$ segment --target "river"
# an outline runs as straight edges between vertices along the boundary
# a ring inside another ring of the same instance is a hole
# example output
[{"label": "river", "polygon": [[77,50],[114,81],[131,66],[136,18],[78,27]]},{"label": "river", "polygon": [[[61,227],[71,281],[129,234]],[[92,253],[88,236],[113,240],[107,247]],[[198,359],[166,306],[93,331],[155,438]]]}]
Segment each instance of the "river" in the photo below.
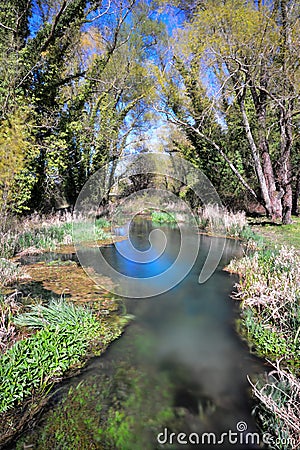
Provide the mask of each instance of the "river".
[{"label": "river", "polygon": [[[238,305],[230,296],[237,278],[222,270],[232,257],[241,255],[241,246],[236,240],[201,236],[199,254],[189,274],[178,284],[165,293],[144,299],[141,291],[140,297],[125,300],[126,311],[135,317],[120,339],[114,342],[102,356],[93,358],[79,376],[73,378],[60,385],[39,422],[17,443],[11,448],[58,449],[99,449],[136,450],[214,448],[252,449],[259,448],[255,443],[256,429],[251,413],[252,405],[247,375],[251,377],[265,370],[263,362],[250,354],[246,344],[241,341],[234,324],[238,314]],[[146,290],[151,283],[151,277],[162,272],[174,262],[180,245],[180,234],[178,228],[169,226],[159,226],[165,235],[167,244],[162,256],[150,263],[130,261],[119,253],[114,245],[105,247],[101,250],[105,258],[116,269],[128,275],[143,278]],[[216,239],[215,248],[224,248],[223,255],[215,272],[204,284],[198,284],[198,278],[212,239]],[[148,235],[155,226],[148,220],[136,220],[131,228],[131,234],[134,245],[142,251],[149,247]],[[194,246],[195,233],[191,233],[188,245]],[[127,246],[125,240],[115,245],[121,249]],[[61,437],[65,434],[75,433],[73,439]],[[76,397],[78,391],[83,392],[81,400]],[[254,436],[252,441],[247,438],[247,433]],[[84,433],[86,437],[78,438],[79,433]]]}]

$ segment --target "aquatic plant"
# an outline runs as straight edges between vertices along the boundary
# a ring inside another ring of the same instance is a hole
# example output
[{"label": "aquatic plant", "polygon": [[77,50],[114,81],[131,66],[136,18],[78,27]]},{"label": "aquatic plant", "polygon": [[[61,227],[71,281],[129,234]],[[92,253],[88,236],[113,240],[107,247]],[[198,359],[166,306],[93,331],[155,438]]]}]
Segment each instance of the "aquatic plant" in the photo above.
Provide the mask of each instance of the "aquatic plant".
[{"label": "aquatic plant", "polygon": [[151,214],[151,218],[154,223],[161,223],[159,224],[168,223],[175,223],[176,221],[176,220],[175,216],[171,213],[169,213],[161,211],[152,211]]},{"label": "aquatic plant", "polygon": [[63,376],[65,372],[75,365],[82,364],[88,349],[96,339],[100,341],[103,347],[121,334],[125,319],[119,321],[115,320],[112,324],[107,321],[102,321],[88,308],[71,304],[64,301],[51,301],[48,306],[38,305],[32,306],[29,312],[19,315],[13,322],[19,326],[27,326],[38,329],[33,335],[17,342],[0,357],[0,413],[4,412],[33,395],[39,395],[55,381]]},{"label": "aquatic plant", "polygon": [[68,393],[56,408],[48,412],[43,426],[35,433],[21,440],[17,445],[17,449],[24,448],[24,443],[33,445],[37,448],[65,449],[74,448],[85,450],[104,448],[108,450],[138,450],[142,448],[146,450],[152,450],[156,444],[155,437],[164,425],[172,425],[175,417],[175,413],[172,407],[172,387],[167,377],[162,374],[154,377],[124,362],[109,375],[100,373],[95,377],[71,387]]}]

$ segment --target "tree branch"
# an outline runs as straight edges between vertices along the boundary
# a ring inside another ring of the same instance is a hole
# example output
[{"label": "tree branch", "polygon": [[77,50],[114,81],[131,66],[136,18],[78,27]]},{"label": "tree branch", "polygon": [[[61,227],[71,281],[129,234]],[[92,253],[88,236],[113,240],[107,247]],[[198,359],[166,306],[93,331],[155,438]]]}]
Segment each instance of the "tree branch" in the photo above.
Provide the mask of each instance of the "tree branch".
[{"label": "tree branch", "polygon": [[59,20],[61,16],[65,10],[67,6],[67,0],[63,0],[61,7],[54,19],[52,25],[50,33],[48,37],[44,43],[41,48],[41,52],[44,52],[47,48],[49,45],[54,39],[56,28],[58,24]]},{"label": "tree branch", "polygon": [[192,125],[185,122],[173,116],[165,111],[160,109],[155,109],[159,112],[165,114],[170,122],[176,125],[180,125],[182,127],[189,129],[195,133],[200,137],[213,146],[226,162],[229,166],[232,171],[237,177],[241,183],[246,189],[253,197],[254,199],[258,201],[258,197],[254,190],[252,189],[235,166],[227,156],[223,150],[216,142],[196,128]]}]

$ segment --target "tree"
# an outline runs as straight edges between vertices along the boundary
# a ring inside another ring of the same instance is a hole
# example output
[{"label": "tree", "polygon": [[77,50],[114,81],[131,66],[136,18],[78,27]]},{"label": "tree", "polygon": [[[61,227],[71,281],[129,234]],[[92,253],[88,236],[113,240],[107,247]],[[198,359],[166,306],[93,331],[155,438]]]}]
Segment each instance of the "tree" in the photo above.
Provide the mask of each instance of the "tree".
[{"label": "tree", "polygon": [[[299,55],[298,20],[299,6],[297,2],[278,1],[264,7],[260,2],[244,2],[239,0],[215,1],[202,1],[183,32],[177,34],[179,43],[174,45],[174,55],[171,70],[160,75],[166,102],[165,112],[173,122],[185,129],[188,134],[209,146],[224,159],[247,191],[264,206],[269,216],[287,223],[291,221],[293,175],[291,155],[295,150],[293,146],[293,123],[299,112]],[[227,121],[233,109],[238,112],[247,142],[247,153],[243,147],[243,159],[251,159],[257,181],[257,186],[237,165],[224,147],[224,137],[228,131]],[[178,79],[176,84],[167,81],[171,71]],[[183,89],[183,94],[178,94],[179,89]]]},{"label": "tree", "polygon": [[22,114],[18,113],[8,116],[6,120],[2,122],[0,133],[0,210],[2,219],[5,221],[7,216],[10,212],[21,212],[31,193],[30,184],[35,182],[26,171],[27,171],[35,156],[35,150],[29,141],[31,123],[27,121],[29,112],[23,109]]},{"label": "tree", "polygon": [[[87,178],[102,165],[119,157],[136,135],[136,130],[145,125],[149,97],[154,94],[151,81],[147,75],[146,60],[152,54],[157,37],[162,33],[162,25],[151,17],[151,8],[148,4],[134,0],[100,2],[83,0],[61,0],[23,1],[10,0],[7,7],[0,8],[0,68],[2,75],[0,82],[0,97],[3,125],[9,116],[19,115],[23,107],[28,109],[31,121],[30,138],[38,152],[28,165],[27,175],[33,174],[32,190],[27,206],[31,209],[48,209],[57,206],[59,202],[73,204]],[[14,152],[14,148],[8,144],[7,151]],[[22,172],[25,178],[26,170]]]}]

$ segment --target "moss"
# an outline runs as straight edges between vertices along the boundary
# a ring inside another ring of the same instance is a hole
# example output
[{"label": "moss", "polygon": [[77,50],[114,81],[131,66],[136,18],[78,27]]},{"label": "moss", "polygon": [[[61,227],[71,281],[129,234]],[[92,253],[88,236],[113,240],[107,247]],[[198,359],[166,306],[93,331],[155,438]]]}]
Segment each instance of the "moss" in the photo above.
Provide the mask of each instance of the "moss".
[{"label": "moss", "polygon": [[155,447],[154,436],[165,426],[173,427],[175,412],[172,406],[172,386],[167,378],[162,375],[158,376],[150,373],[144,373],[136,368],[124,363],[109,375],[101,374],[89,380],[71,387],[68,393],[62,401],[55,409],[49,410],[42,428],[37,428],[35,434],[31,433],[17,444],[17,449],[22,449],[26,445],[33,445],[36,450],[47,448],[56,449],[68,448],[118,450],[151,450]]}]

